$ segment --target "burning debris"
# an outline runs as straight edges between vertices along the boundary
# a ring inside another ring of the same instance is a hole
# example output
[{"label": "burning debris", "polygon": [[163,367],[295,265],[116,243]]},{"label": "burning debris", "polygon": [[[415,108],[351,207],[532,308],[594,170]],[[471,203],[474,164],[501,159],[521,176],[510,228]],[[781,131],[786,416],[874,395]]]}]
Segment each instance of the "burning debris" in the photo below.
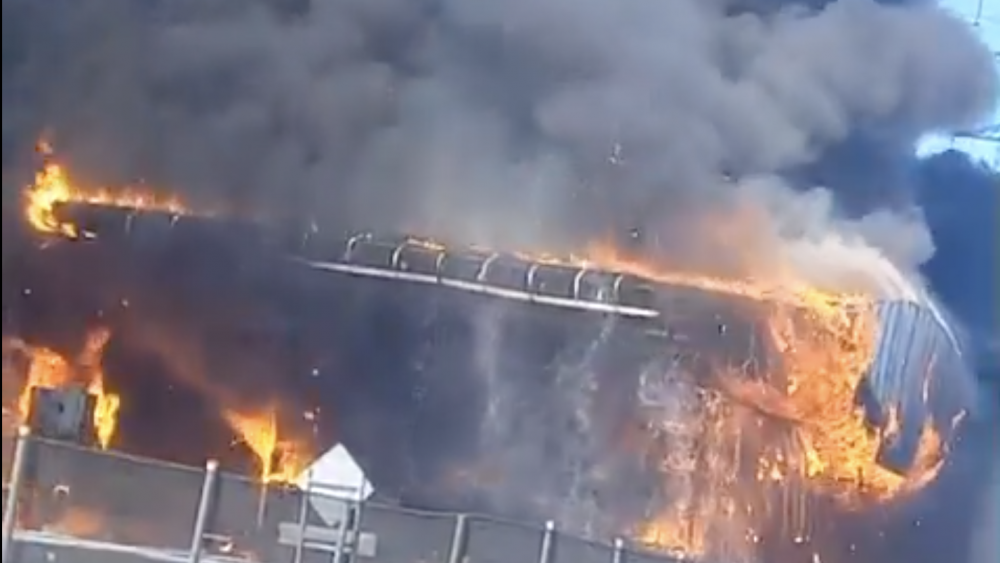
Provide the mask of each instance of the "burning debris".
[{"label": "burning debris", "polygon": [[[4,341],[5,364],[3,375],[5,382],[22,381],[16,407],[4,406],[5,417],[10,413],[9,427],[25,425],[42,429],[41,436],[88,444],[87,435],[94,431],[97,446],[104,449],[116,447],[115,438],[122,396],[105,390],[102,352],[110,336],[108,330],[98,329],[89,334],[85,350],[73,361],[49,348],[29,345],[18,339],[8,339]],[[279,433],[277,409],[268,407],[248,414],[231,407],[221,414],[235,435],[236,443],[247,447],[258,460],[259,478],[264,482],[291,483],[299,478],[313,456],[307,444],[290,441]],[[69,435],[43,429],[54,427],[44,422],[36,412],[52,404],[58,413],[75,401],[94,403],[82,409],[90,415],[88,420],[79,420]]]},{"label": "burning debris", "polygon": [[70,360],[53,350],[45,347],[30,345],[19,339],[5,339],[3,343],[4,364],[3,375],[5,382],[21,380],[21,390],[14,405],[3,407],[15,409],[20,424],[28,424],[32,417],[33,402],[38,396],[39,391],[77,387],[93,397],[96,402],[91,409],[91,423],[100,447],[105,448],[110,447],[116,431],[121,397],[105,390],[105,378],[101,362],[104,349],[110,336],[109,330],[99,328],[90,333],[80,354]]},{"label": "burning debris", "polygon": [[52,147],[44,141],[39,144],[38,149],[45,161],[43,167],[36,175],[34,183],[25,193],[25,218],[32,227],[43,233],[56,234],[72,238],[87,236],[87,232],[81,232],[78,227],[57,217],[56,208],[60,203],[77,202],[91,204],[164,211],[173,214],[186,214],[187,210],[178,199],[171,197],[163,197],[151,190],[138,188],[119,190],[82,190],[71,183],[63,167],[55,161]]},{"label": "burning debris", "polygon": [[[103,365],[104,350],[111,336],[110,330],[99,328],[88,333],[84,348],[78,356],[70,358],[48,347],[31,345],[17,338],[4,339],[4,384],[20,387],[16,401],[4,405],[5,427],[24,425],[43,428],[42,436],[88,443],[87,436],[93,431],[97,446],[105,449],[114,447],[122,396],[106,389]],[[299,477],[312,456],[304,444],[289,442],[279,434],[276,410],[271,408],[245,414],[234,408],[227,408],[222,413],[240,444],[244,445],[257,457],[261,481],[290,483]],[[90,420],[78,420],[71,424],[70,434],[56,435],[43,429],[54,427],[37,417],[50,403],[59,413],[75,400],[84,403],[92,400],[90,407],[80,407],[88,413]],[[4,395],[5,401],[15,395]]]},{"label": "burning debris", "polygon": [[[751,558],[766,543],[810,544],[816,522],[812,498],[833,504],[837,511],[857,512],[915,494],[933,480],[947,456],[948,444],[966,404],[936,412],[932,396],[941,385],[938,370],[965,369],[938,318],[921,303],[886,303],[883,296],[825,291],[785,271],[752,280],[734,280],[674,270],[631,256],[607,244],[593,245],[579,257],[560,259],[547,254],[508,254],[479,249],[464,250],[411,238],[384,240],[366,234],[333,248],[304,239],[291,246],[283,241],[267,247],[313,272],[422,282],[540,307],[551,305],[612,316],[610,322],[625,326],[630,356],[621,356],[620,345],[589,334],[578,377],[603,360],[607,374],[597,374],[589,395],[584,380],[571,380],[552,397],[584,392],[597,410],[623,381],[634,387],[623,415],[641,436],[622,447],[601,439],[589,412],[575,422],[585,455],[594,459],[582,487],[616,499],[623,484],[606,476],[607,468],[631,459],[653,474],[654,503],[609,525],[630,525],[638,541],[657,549],[694,555],[725,555]],[[26,219],[37,231],[58,237],[91,240],[120,237],[162,212],[177,226],[191,213],[178,201],[133,191],[118,199],[113,191],[77,191],[63,169],[47,154],[46,166],[26,193]],[[83,385],[97,400],[93,421],[103,447],[114,447],[116,415],[125,397],[105,391],[101,356],[111,332],[95,328],[79,356],[71,358],[14,339],[4,345],[26,361],[20,401],[11,407],[25,420],[32,388]],[[276,397],[250,409],[230,402],[211,383],[188,381],[217,403],[223,422],[256,457],[262,480],[291,482],[311,460],[314,450],[300,440],[286,440]],[[486,411],[500,451],[525,438],[513,430],[526,415],[515,402],[490,404]],[[511,380],[486,381],[486,396],[527,392]],[[515,479],[499,487],[520,499],[535,493]],[[615,513],[612,499],[578,513],[592,516]],[[73,218],[87,209],[99,211],[93,225],[83,229]],[[896,354],[917,359],[921,366],[897,366]],[[495,482],[476,485],[495,500]],[[500,475],[521,470],[500,460]],[[459,467],[469,467],[469,452],[459,456]],[[922,382],[912,383],[914,368],[922,373]],[[608,358],[595,361],[594,345]],[[186,365],[183,358],[169,360],[176,366]]]}]

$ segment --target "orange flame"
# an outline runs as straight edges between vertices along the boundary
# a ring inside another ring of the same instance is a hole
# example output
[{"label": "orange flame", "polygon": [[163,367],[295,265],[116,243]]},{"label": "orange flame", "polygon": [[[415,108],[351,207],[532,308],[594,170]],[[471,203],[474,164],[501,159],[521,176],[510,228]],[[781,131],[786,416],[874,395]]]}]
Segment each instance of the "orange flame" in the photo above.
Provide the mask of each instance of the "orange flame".
[{"label": "orange flame", "polygon": [[31,345],[19,339],[9,339],[4,342],[4,349],[14,351],[26,357],[27,365],[24,383],[17,399],[16,410],[19,420],[24,424],[30,417],[33,390],[40,388],[61,388],[74,385],[83,386],[96,400],[93,416],[93,423],[100,446],[104,448],[110,447],[116,432],[121,399],[117,394],[111,393],[105,389],[104,374],[101,364],[101,356],[110,336],[110,331],[99,329],[89,333],[83,350],[78,357],[71,360],[49,348]]},{"label": "orange flame", "polygon": [[844,312],[838,317],[818,316],[815,311],[806,311],[806,318],[794,319],[787,313],[774,315],[771,325],[783,342],[793,343],[782,350],[788,381],[787,400],[797,412],[803,413],[806,418],[796,429],[805,449],[806,475],[817,488],[853,505],[866,500],[889,500],[921,486],[940,469],[944,453],[942,440],[930,423],[924,425],[921,436],[920,458],[911,474],[901,475],[887,469],[877,462],[879,448],[900,426],[897,409],[890,408],[888,427],[880,433],[867,428],[863,410],[855,402],[855,391],[869,367],[875,351],[875,320],[872,311],[856,314]]},{"label": "orange flame", "polygon": [[638,276],[660,284],[695,288],[711,293],[736,296],[762,302],[775,303],[805,308],[826,316],[836,316],[846,308],[868,305],[870,300],[865,296],[858,294],[833,294],[819,290],[803,282],[791,273],[773,272],[755,279],[734,279],[691,272],[685,272],[650,261],[628,256],[607,243],[594,243],[588,248],[584,257],[575,260],[580,265],[596,265],[603,269]]},{"label": "orange flame", "polygon": [[[704,498],[694,507],[688,498],[672,502],[638,529],[638,539],[651,547],[693,555],[704,555],[710,526],[728,518],[742,532],[748,549],[759,540],[755,530],[770,501],[756,501],[767,487],[775,485],[781,490],[783,511],[788,503],[804,506],[804,500],[787,499],[807,492],[833,498],[848,510],[912,493],[932,481],[942,467],[945,454],[943,441],[930,420],[924,424],[917,461],[908,475],[900,475],[878,464],[878,453],[884,439],[899,428],[898,414],[893,408],[887,430],[872,431],[854,397],[872,362],[876,345],[876,319],[873,305],[866,296],[830,294],[791,281],[776,280],[769,284],[727,280],[660,269],[655,264],[629,261],[606,247],[596,247],[594,261],[606,267],[667,283],[744,297],[758,303],[781,363],[764,382],[753,382],[736,368],[717,369],[715,376],[724,395],[789,428],[786,443],[772,444],[760,451],[755,474],[748,479],[733,448],[748,440],[761,440],[762,427],[734,414],[732,409],[707,408],[702,420],[688,423],[710,429],[702,434],[698,448],[700,460],[685,467],[664,463],[664,480],[673,484],[686,479],[699,481]],[[794,538],[805,537],[799,513],[794,515]],[[796,481],[804,486],[802,493],[795,493]],[[749,482],[756,490],[746,490]]]},{"label": "orange flame", "polygon": [[[875,460],[881,437],[867,430],[862,410],[855,403],[855,392],[869,368],[875,353],[876,320],[871,298],[858,294],[836,294],[818,290],[788,276],[756,281],[732,280],[693,273],[685,273],[663,268],[654,263],[625,257],[610,246],[600,244],[591,247],[586,261],[604,268],[640,276],[658,282],[751,299],[761,304],[773,345],[781,355],[783,376],[787,382],[784,388],[766,387],[750,399],[761,410],[796,422],[806,446],[809,475],[846,499],[864,491],[864,497],[887,499],[907,490],[911,478],[884,469]],[[938,468],[941,455],[940,438],[928,425],[924,432],[921,449],[926,459],[917,466]],[[737,374],[721,374],[723,383],[746,381]]]},{"label": "orange flame", "polygon": [[59,204],[77,202],[128,208],[157,210],[178,214],[187,214],[188,210],[178,198],[155,194],[147,189],[131,188],[120,190],[99,189],[93,190],[84,190],[73,184],[64,168],[52,159],[52,149],[46,143],[41,143],[38,150],[45,158],[45,165],[36,173],[34,181],[25,191],[25,217],[31,226],[41,232],[60,235],[71,238],[78,238],[85,235],[74,225],[61,220],[56,216]]},{"label": "orange flame", "polygon": [[[885,501],[918,489],[933,479],[941,467],[944,454],[942,440],[929,423],[924,428],[916,467],[909,475],[899,475],[880,466],[876,457],[884,436],[869,429],[854,394],[875,355],[875,314],[869,296],[821,291],[788,271],[769,271],[755,279],[730,279],[683,271],[625,255],[612,245],[595,244],[581,256],[560,258],[547,254],[524,254],[526,258],[544,262],[598,268],[639,276],[658,283],[696,288],[709,292],[742,297],[757,304],[767,326],[772,347],[780,354],[781,363],[764,383],[749,385],[741,374],[719,369],[716,377],[725,396],[753,407],[758,414],[778,419],[789,428],[786,442],[764,449],[754,468],[753,482],[759,489],[774,483],[789,488],[792,481],[801,480],[807,491],[833,497],[849,508],[873,501]],[[716,451],[699,464],[664,463],[664,472],[671,479],[694,472],[703,484],[707,479],[711,501],[697,505],[677,502],[649,520],[638,535],[652,545],[693,554],[705,551],[709,513],[728,515],[741,521],[747,538],[756,542],[753,525],[761,510],[743,500],[757,492],[745,492],[737,446],[762,431],[731,409],[713,407],[698,424],[707,430]],[[186,209],[174,198],[161,198],[139,191],[85,193],[73,188],[61,166],[48,162],[27,192],[26,216],[35,229],[75,237],[80,235],[74,226],[60,223],[53,212],[60,202],[75,201],[186,213]],[[276,408],[249,413],[229,409],[223,413],[228,423],[260,460],[263,481],[292,481],[306,461],[302,448],[279,437]],[[439,242],[413,240],[433,248],[444,248]]]},{"label": "orange flame", "polygon": [[240,441],[250,449],[258,460],[261,480],[266,483],[293,483],[302,475],[310,460],[310,449],[297,441],[284,439],[279,435],[278,408],[270,407],[254,412],[248,413],[233,409],[224,410],[224,417],[228,424],[240,436]]}]

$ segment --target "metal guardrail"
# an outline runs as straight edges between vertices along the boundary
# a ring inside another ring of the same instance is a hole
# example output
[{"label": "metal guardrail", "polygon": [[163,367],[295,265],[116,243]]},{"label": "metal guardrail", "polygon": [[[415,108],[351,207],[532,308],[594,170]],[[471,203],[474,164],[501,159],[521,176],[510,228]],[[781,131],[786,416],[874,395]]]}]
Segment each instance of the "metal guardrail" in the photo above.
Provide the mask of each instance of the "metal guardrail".
[{"label": "metal guardrail", "polygon": [[553,522],[544,528],[467,514],[423,512],[370,502],[352,501],[319,489],[270,486],[221,472],[213,461],[200,470],[43,440],[22,431],[12,455],[4,454],[5,480],[2,563],[40,563],[56,559],[100,563],[141,563],[155,561],[210,563],[253,561],[260,563],[614,563],[678,563],[673,559],[630,549],[624,540],[597,544],[559,532]]}]

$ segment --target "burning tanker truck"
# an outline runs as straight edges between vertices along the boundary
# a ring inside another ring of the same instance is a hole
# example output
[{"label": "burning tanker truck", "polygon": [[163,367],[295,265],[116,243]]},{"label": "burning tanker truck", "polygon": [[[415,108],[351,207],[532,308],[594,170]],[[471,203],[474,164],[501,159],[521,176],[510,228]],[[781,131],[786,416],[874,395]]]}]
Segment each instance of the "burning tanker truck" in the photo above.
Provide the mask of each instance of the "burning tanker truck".
[{"label": "burning tanker truck", "polygon": [[[30,391],[72,382],[85,385],[94,401],[94,445],[188,463],[219,457],[229,469],[255,472],[266,480],[292,481],[317,454],[340,442],[357,458],[382,498],[424,508],[485,511],[539,522],[553,517],[562,528],[597,538],[625,533],[646,548],[689,556],[753,562],[764,554],[780,554],[780,561],[863,561],[867,530],[847,544],[835,527],[839,520],[886,512],[932,485],[973,402],[954,382],[968,376],[960,345],[941,313],[915,289],[886,276],[882,295],[833,295],[799,283],[768,285],[669,271],[599,244],[575,258],[445,245],[413,237],[360,233],[332,236],[318,229],[289,234],[252,223],[190,213],[177,202],[137,195],[75,193],[57,165],[47,167],[26,195],[30,249],[18,258],[16,297],[6,298],[5,353],[23,358],[19,368],[4,369],[4,413],[28,417]],[[221,455],[234,436],[247,447]]]}]

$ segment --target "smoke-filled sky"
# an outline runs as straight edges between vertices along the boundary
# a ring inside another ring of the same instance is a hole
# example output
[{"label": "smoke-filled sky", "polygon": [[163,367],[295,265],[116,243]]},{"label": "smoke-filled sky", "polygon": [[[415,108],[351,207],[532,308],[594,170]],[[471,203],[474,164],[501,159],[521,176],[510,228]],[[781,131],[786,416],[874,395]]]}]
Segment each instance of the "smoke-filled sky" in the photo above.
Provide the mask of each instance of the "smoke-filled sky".
[{"label": "smoke-filled sky", "polygon": [[[997,78],[990,54],[966,24],[928,2],[728,0],[623,3],[509,0],[387,0],[285,1],[187,0],[170,2],[3,0],[3,148],[5,180],[30,167],[29,151],[41,133],[51,135],[79,174],[92,181],[147,180],[205,203],[346,228],[373,227],[548,246],[641,229],[644,240],[681,261],[727,267],[758,259],[753,233],[717,228],[734,217],[763,216],[768,236],[813,235],[833,229],[861,234],[907,268],[934,258],[929,271],[944,291],[968,298],[972,286],[983,285],[972,306],[953,302],[954,308],[987,311],[996,252],[989,234],[995,178],[953,157],[918,164],[911,159],[915,141],[927,131],[971,126],[990,113],[997,98]],[[995,335],[995,317],[968,321]],[[13,197],[17,183],[6,183],[4,200]]]},{"label": "smoke-filled sky", "polygon": [[[831,230],[862,236],[908,270],[934,257],[935,246],[949,247],[931,276],[963,299],[981,284],[972,304],[953,303],[958,310],[996,311],[981,302],[993,297],[996,252],[990,230],[996,178],[948,156],[943,163],[913,161],[913,145],[926,132],[975,124],[992,112],[999,91],[991,55],[967,24],[929,1],[711,0],[609,2],[605,0],[295,0],[53,1],[3,0],[3,117],[4,201],[14,198],[17,172],[30,169],[30,149],[41,133],[49,134],[78,174],[93,182],[144,179],[204,204],[252,211],[334,229],[373,228],[422,231],[437,236],[542,246],[577,245],[596,236],[641,231],[643,244],[656,247],[676,261],[722,269],[763,260],[777,237],[823,236]],[[996,335],[996,317],[969,321]]]}]

